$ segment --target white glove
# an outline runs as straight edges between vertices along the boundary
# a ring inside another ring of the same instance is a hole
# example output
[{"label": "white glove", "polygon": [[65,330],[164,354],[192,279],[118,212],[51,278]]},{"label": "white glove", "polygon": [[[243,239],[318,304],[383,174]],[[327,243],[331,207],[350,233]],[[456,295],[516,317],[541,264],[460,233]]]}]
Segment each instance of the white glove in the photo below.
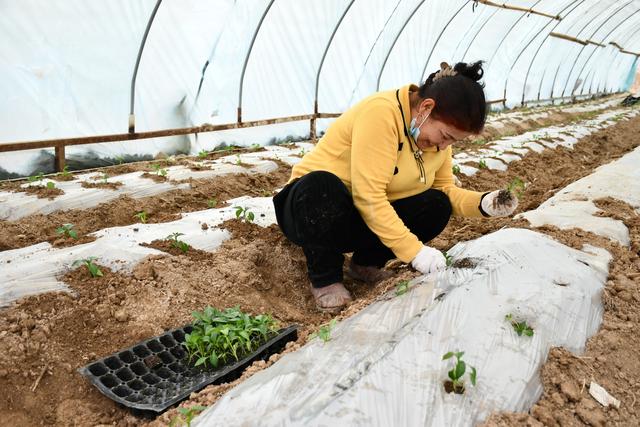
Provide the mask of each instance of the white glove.
[{"label": "white glove", "polygon": [[443,254],[438,250],[424,245],[422,248],[411,262],[411,265],[418,271],[423,274],[433,273],[437,271],[443,271],[446,267],[446,260]]},{"label": "white glove", "polygon": [[485,213],[494,217],[503,217],[512,214],[518,206],[518,201],[517,197],[507,190],[496,190],[483,197],[481,204],[481,206]]}]

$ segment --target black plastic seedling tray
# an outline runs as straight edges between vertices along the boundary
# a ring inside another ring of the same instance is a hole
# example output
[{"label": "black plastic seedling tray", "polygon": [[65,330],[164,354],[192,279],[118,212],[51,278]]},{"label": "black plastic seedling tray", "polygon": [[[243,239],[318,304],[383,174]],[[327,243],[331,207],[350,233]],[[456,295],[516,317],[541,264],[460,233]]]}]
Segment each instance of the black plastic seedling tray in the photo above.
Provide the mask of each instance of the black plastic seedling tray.
[{"label": "black plastic seedling tray", "polygon": [[162,335],[148,339],[131,347],[94,362],[79,369],[80,373],[87,377],[104,395],[121,404],[134,410],[160,412],[208,385],[228,382],[240,377],[245,368],[257,360],[265,360],[285,347],[286,343],[297,339],[297,326],[291,326],[280,330],[276,335],[245,358],[214,370],[194,367],[189,363],[187,354],[182,344],[186,334],[193,330],[189,325],[182,328],[168,331]]}]

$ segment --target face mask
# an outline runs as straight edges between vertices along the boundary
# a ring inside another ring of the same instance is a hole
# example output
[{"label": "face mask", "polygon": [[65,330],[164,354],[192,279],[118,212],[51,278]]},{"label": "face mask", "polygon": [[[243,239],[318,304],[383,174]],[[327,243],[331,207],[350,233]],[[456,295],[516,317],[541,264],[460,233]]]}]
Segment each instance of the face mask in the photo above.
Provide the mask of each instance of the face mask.
[{"label": "face mask", "polygon": [[425,116],[425,117],[421,123],[417,127],[415,126],[416,122],[416,118],[413,118],[410,124],[410,133],[414,140],[415,141],[417,141],[418,137],[420,134],[420,128],[424,123],[429,116],[430,113]]}]

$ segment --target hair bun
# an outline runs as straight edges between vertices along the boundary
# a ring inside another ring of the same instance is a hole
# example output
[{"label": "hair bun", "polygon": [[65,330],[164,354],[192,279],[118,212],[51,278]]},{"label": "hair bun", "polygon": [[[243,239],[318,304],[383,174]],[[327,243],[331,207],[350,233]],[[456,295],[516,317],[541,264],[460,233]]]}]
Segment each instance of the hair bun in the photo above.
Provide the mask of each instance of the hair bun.
[{"label": "hair bun", "polygon": [[484,72],[482,67],[483,61],[479,61],[468,64],[462,62],[456,63],[453,69],[459,74],[469,78],[475,81],[479,81],[483,76]]}]

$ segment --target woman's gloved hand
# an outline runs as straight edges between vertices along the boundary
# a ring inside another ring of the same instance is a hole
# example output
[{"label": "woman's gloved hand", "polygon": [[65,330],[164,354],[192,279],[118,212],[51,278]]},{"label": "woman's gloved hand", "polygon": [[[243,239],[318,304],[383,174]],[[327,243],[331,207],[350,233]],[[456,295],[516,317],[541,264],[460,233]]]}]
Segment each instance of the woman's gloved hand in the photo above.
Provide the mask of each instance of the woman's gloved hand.
[{"label": "woman's gloved hand", "polygon": [[518,205],[518,198],[508,190],[496,190],[483,196],[481,203],[481,208],[488,216],[497,217],[502,217],[510,215],[514,212]]},{"label": "woman's gloved hand", "polygon": [[446,267],[446,260],[443,254],[438,250],[424,245],[422,248],[411,262],[411,265],[418,271],[423,274],[428,274],[444,270]]}]

